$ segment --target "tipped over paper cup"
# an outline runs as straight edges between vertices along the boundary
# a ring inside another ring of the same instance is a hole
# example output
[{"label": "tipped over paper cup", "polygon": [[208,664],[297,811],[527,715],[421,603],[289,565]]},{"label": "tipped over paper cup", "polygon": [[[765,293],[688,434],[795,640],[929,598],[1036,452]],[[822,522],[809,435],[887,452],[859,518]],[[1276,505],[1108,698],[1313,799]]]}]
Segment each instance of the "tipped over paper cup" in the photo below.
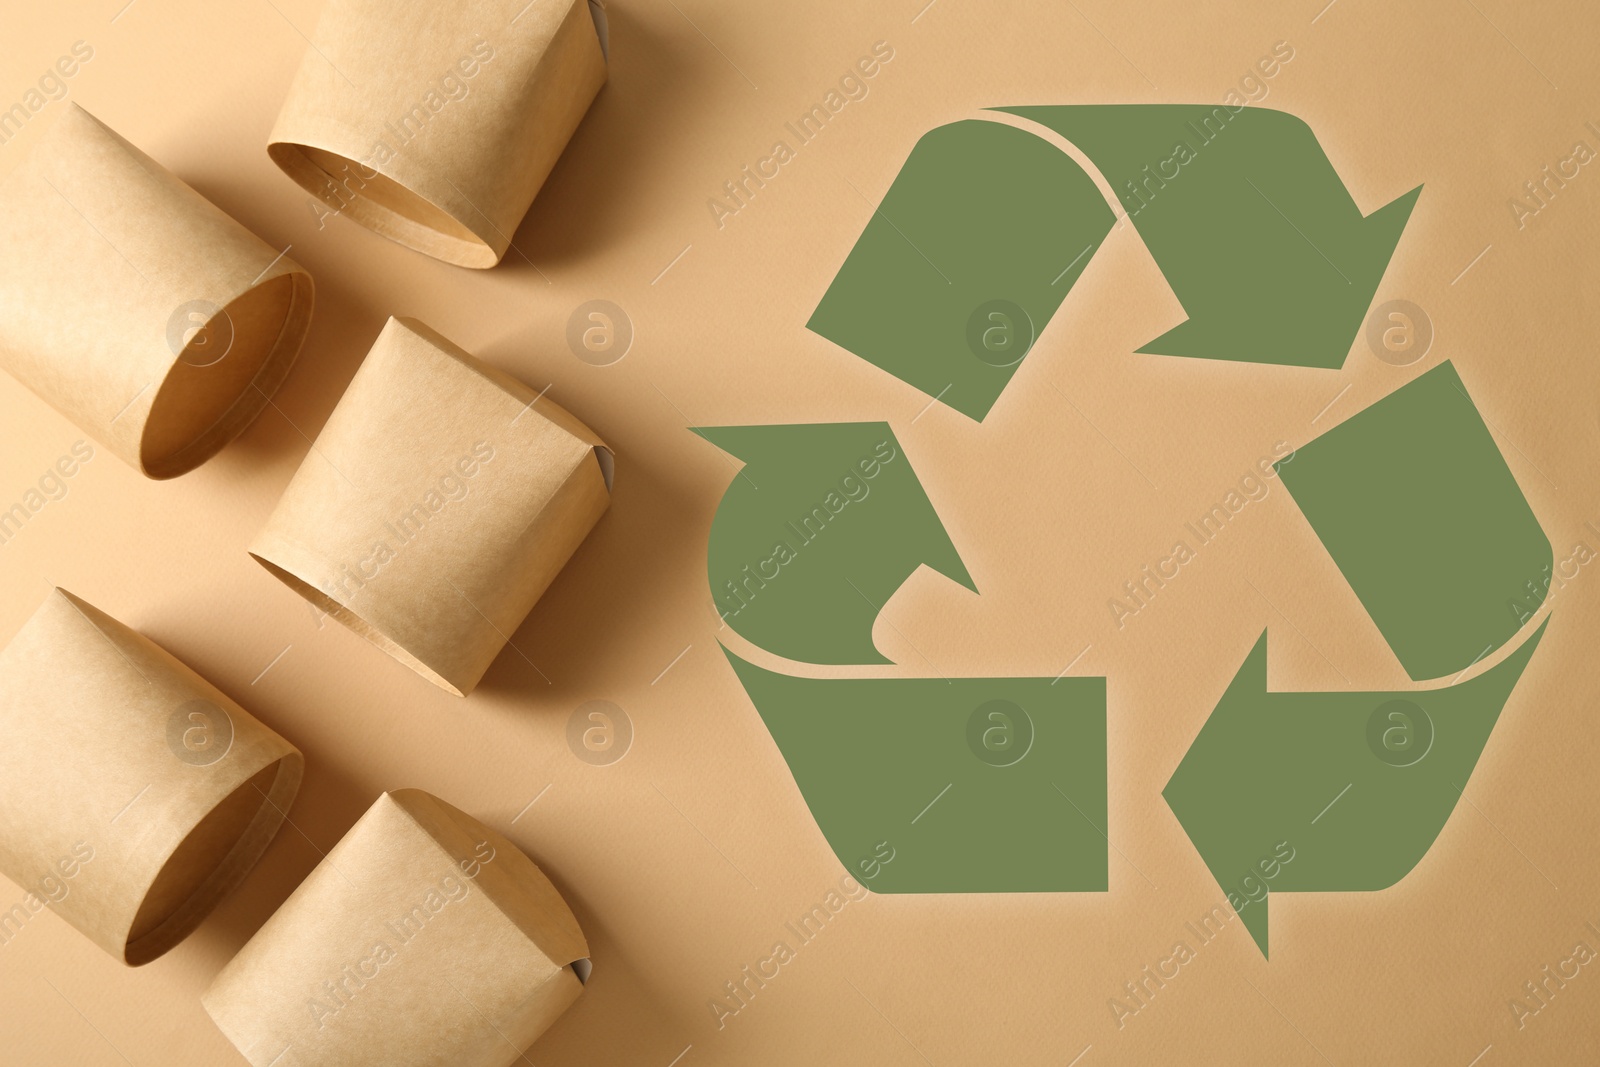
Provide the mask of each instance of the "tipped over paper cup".
[{"label": "tipped over paper cup", "polygon": [[319,223],[340,214],[403,245],[459,266],[491,268],[507,253],[514,232],[607,77],[600,33],[604,11],[584,0],[449,0],[397,5],[386,0],[329,0],[268,141],[270,158],[312,195]]},{"label": "tipped over paper cup", "polygon": [[70,105],[0,188],[0,366],[121,458],[154,479],[183,475],[215,454],[255,420],[289,372],[309,328],[313,299],[312,278],[282,251],[272,248],[76,104]]},{"label": "tipped over paper cup", "polygon": [[589,973],[588,948],[576,918],[544,873],[510,841],[454,807],[420,790],[401,790],[382,795],[225,968],[201,999],[208,1013],[253,1067],[282,1062],[304,1067],[510,1067],[578,996]]},{"label": "tipped over paper cup", "polygon": [[[439,686],[463,697],[473,689],[610,503],[612,452],[592,431],[552,401],[464,351],[418,321],[390,318],[249,552],[263,566],[319,608]],[[538,671],[537,663],[518,647],[517,654]]]},{"label": "tipped over paper cup", "polygon": [[0,917],[0,937],[16,936],[16,926],[47,906],[107,952],[131,966],[146,963],[179,943],[246,876],[274,837],[298,789],[304,766],[300,752],[175,658],[143,636],[64,590],[56,589],[0,654],[0,870],[26,890],[25,901]]}]

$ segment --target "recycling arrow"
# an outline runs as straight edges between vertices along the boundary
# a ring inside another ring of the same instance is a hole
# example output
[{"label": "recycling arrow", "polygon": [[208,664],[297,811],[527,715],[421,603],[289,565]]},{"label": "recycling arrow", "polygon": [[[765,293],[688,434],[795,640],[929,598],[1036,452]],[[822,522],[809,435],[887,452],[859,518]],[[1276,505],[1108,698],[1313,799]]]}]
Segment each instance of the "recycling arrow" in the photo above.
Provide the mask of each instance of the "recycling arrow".
[{"label": "recycling arrow", "polygon": [[[1104,679],[810,679],[763,669],[724,649],[836,855],[880,892],[960,892],[1106,889],[1106,711]],[[1324,368],[1341,367],[1421,190],[1417,188],[1364,217],[1307,125],[1282,112],[1251,108],[1144,105],[1003,108],[1078,145],[1111,184],[1189,317],[1140,351]],[[1265,955],[1271,891],[1372,891],[1393,885],[1417,864],[1440,833],[1545,629],[1542,625],[1516,649],[1469,682],[1409,692],[1268,692],[1264,632],[1163,791],[1169,805]],[[937,128],[920,140],[811,317],[809,328],[981,421],[1110,229],[1111,216],[1088,174],[1052,143],[1014,126],[971,120]],[[1550,544],[1454,369],[1446,362],[1279,462],[1279,475],[1411,678],[1458,676],[1514,639],[1552,555]],[[817,663],[885,663],[870,640],[878,609],[922,562],[976,590],[887,424],[704,429],[702,435],[748,461],[712,521],[710,582],[729,626],[768,652]]]},{"label": "recycling arrow", "polygon": [[1001,679],[814,679],[791,677],[753,665],[723,649],[781,751],[816,822],[840,861],[871,890],[884,893],[1102,891],[1107,889],[1106,679],[1081,677]]},{"label": "recycling arrow", "polygon": [[[1420,186],[1364,217],[1309,127],[1297,117],[1271,109],[1198,105],[1093,105],[995,108],[1047,127],[1084,151],[1115,191],[1189,318],[1141,348],[1140,352],[1325,368],[1342,366],[1421,190]],[[1114,218],[1093,181],[1073,159],[1039,136],[996,122],[966,120],[935,128],[920,139],[807,323],[810,329],[978,421],[984,418],[1106,236]]]},{"label": "recycling arrow", "polygon": [[[1263,634],[1163,792],[1170,806],[1265,955],[1268,892],[1377,890],[1391,886],[1415,866],[1438,836],[1544,630],[1544,625],[1503,661],[1467,683],[1424,691],[1377,693],[1269,693],[1266,688],[1267,642]],[[1551,560],[1551,546],[1452,365],[1446,361],[1326,433],[1277,465],[1286,486],[1412,678],[1457,675],[1509,642],[1522,626],[1521,617],[1502,606]]]},{"label": "recycling arrow", "polygon": [[[1106,699],[1104,678],[916,678],[812,679],[763,669],[723,649],[786,761],[816,821],[841,863],[877,892],[1104,891],[1107,887]],[[877,611],[922,562],[977,591],[887,423],[709,428],[695,431],[747,463],[726,492],[712,523],[707,573],[727,625],[758,647],[791,660],[849,664],[886,663],[870,639]]]},{"label": "recycling arrow", "polygon": [[1198,105],[1108,105],[999,108],[1053,129],[1087,154],[1115,191],[1189,318],[1141,348],[1140,352],[1327,368],[1342,366],[1419,194],[1419,186],[1364,218],[1308,125],[1296,116],[1270,109]]},{"label": "recycling arrow", "polygon": [[1540,582],[1553,563],[1552,547],[1453,366],[1446,361],[1321,436],[1277,466],[1285,485],[1411,677],[1417,680],[1455,675],[1504,645],[1521,628],[1524,615],[1506,606],[1535,590],[1534,607],[1544,599]]},{"label": "recycling arrow", "polygon": [[965,120],[936,128],[921,137],[808,322],[808,328],[978,421],[984,418],[1109,231],[1115,218],[1093,181],[1072,158],[1032,133],[991,121]]},{"label": "recycling arrow", "polygon": [[702,428],[694,431],[745,462],[714,515],[708,550],[708,574],[721,616],[740,635],[766,651],[796,661],[827,664],[879,664],[891,662],[877,651],[870,632],[882,606],[922,563],[976,592],[975,586],[887,422]]},{"label": "recycling arrow", "polygon": [[1268,896],[1280,892],[1381,890],[1395,884],[1418,863],[1440,833],[1461,794],[1501,712],[1543,634],[1544,624],[1515,652],[1483,674],[1459,685],[1424,692],[1269,692],[1266,687],[1267,637],[1264,631],[1165,788],[1164,797],[1264,955],[1268,953]]}]

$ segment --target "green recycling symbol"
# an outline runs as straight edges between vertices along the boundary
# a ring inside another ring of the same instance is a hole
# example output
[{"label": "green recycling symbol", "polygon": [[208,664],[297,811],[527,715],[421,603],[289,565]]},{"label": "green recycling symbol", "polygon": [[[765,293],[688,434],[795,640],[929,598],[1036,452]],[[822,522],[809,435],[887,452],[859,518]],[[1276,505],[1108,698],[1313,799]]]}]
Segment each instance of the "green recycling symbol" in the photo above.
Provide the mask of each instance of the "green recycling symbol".
[{"label": "green recycling symbol", "polygon": [[[920,139],[811,317],[808,328],[981,423],[1117,220],[1094,180],[1054,139],[1070,141],[1101,171],[1189,317],[1139,350],[1156,354],[1335,369],[1343,365],[1421,188],[1363,217],[1305,122],[1282,112],[1255,108],[1126,105],[1000,108],[1021,121],[958,121]],[[1261,884],[1257,867],[1292,837],[1295,861],[1277,868],[1269,892],[1381,890],[1395,884],[1419,863],[1445,826],[1549,620],[1530,628],[1529,591],[1553,564],[1552,548],[1454,366],[1443,362],[1278,462],[1277,474],[1417,689],[1391,692],[1272,692],[1267,689],[1268,634],[1261,634],[1168,782],[1162,795],[1265,956],[1269,911],[1237,887]],[[876,893],[1107,891],[1108,881],[1106,678],[846,678],[794,676],[751,663],[723,647],[835,855]],[[720,502],[709,535],[708,578],[725,625],[768,655],[807,665],[887,664],[870,636],[881,607],[922,564],[978,592],[901,444],[886,422],[701,428],[697,432],[744,463]],[[917,847],[894,847],[909,816]],[[1503,658],[1465,681],[1459,679],[1504,648]]]}]

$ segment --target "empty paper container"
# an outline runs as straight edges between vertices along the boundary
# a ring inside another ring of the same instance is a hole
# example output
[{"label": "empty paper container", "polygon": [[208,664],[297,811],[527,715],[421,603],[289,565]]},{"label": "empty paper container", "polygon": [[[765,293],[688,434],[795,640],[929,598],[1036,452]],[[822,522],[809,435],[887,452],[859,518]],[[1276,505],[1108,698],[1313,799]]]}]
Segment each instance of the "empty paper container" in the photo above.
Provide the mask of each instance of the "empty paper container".
[{"label": "empty paper container", "polygon": [[465,813],[418,789],[383,794],[217,977],[201,999],[212,1019],[254,1067],[283,1062],[302,1067],[508,1067],[578,997],[589,972],[588,947],[573,913],[548,879],[514,844]]},{"label": "empty paper container", "polygon": [[0,871],[27,891],[23,902],[0,917],[7,938],[46,905],[110,954],[130,965],[146,964],[178,943],[245,877],[275,835],[298,789],[304,765],[300,752],[155,643],[64,590],[56,589],[0,654],[0,862]]},{"label": "empty paper container", "polygon": [[0,190],[0,365],[86,432],[151,478],[168,478],[187,472],[215,454],[254,420],[289,372],[310,324],[314,288],[309,275],[76,104],[69,103]]},{"label": "empty paper container", "polygon": [[478,360],[418,321],[390,318],[249,552],[272,573],[321,609],[430,680],[460,696],[471,691],[609,504],[613,456],[600,439],[569,413],[522,383]]},{"label": "empty paper container", "polygon": [[586,0],[436,0],[430,3],[395,4],[387,0],[329,0],[268,141],[269,156],[315,199],[318,218],[341,214],[405,246],[463,267],[492,268],[506,253],[513,234],[606,78],[606,67],[595,16]]}]

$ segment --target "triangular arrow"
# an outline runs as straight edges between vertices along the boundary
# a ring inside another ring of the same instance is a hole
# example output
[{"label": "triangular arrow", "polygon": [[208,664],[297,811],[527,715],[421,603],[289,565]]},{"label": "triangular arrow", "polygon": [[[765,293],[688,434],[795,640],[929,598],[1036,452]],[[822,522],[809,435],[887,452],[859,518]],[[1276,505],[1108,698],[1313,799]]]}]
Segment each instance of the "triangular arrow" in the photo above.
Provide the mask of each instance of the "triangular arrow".
[{"label": "triangular arrow", "polygon": [[719,503],[709,538],[708,576],[719,611],[728,625],[763,650],[795,661],[831,664],[888,664],[872,642],[872,626],[883,605],[922,563],[976,592],[976,588],[887,422],[698,428],[695,432],[746,463]]},{"label": "triangular arrow", "polygon": [[1203,105],[1100,105],[996,108],[1041,123],[1081,148],[1115,191],[1189,318],[1139,350],[1159,354],[1330,368],[1342,366],[1422,187],[1418,186],[1365,219],[1304,120],[1277,110]]},{"label": "triangular arrow", "polygon": [[1466,785],[1504,705],[1543,635],[1543,624],[1517,651],[1482,675],[1455,686],[1426,691],[1386,692],[1267,692],[1267,637],[1264,631],[1166,787],[1163,796],[1265,956],[1268,949],[1268,894],[1289,891],[1374,891],[1394,885],[1419,862],[1437,838]]}]

